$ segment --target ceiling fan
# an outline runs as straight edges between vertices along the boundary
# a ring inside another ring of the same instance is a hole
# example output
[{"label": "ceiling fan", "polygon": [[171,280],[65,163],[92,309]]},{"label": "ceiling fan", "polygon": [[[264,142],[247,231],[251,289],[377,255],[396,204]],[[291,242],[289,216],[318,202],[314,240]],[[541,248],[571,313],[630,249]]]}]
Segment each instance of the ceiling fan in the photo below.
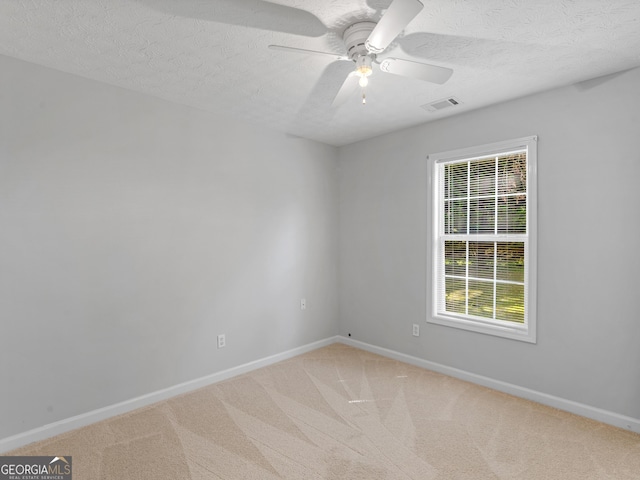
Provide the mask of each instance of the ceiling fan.
[{"label": "ceiling fan", "polygon": [[362,89],[362,103],[366,103],[365,89],[373,72],[373,68],[376,64],[382,72],[418,79],[438,84],[444,84],[453,73],[453,69],[403,59],[391,58],[378,59],[378,55],[383,53],[386,49],[423,8],[423,4],[418,0],[394,0],[378,23],[368,21],[358,22],[351,25],[344,31],[343,38],[347,53],[343,55],[278,45],[269,45],[270,49],[296,53],[329,56],[336,60],[354,61],[356,69],[347,76],[332,103],[333,108],[343,104],[357,89],[359,85]]}]

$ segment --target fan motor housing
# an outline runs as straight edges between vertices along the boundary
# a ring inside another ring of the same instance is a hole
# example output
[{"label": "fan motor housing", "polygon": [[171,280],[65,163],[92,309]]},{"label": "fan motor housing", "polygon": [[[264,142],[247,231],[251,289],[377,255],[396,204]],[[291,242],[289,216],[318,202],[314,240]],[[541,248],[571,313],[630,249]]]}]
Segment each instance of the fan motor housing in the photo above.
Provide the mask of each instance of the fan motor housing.
[{"label": "fan motor housing", "polygon": [[366,48],[365,43],[371,33],[376,26],[376,22],[359,22],[350,26],[344,31],[343,38],[347,51],[348,57],[353,60],[356,61],[358,57],[366,55],[371,55]]}]

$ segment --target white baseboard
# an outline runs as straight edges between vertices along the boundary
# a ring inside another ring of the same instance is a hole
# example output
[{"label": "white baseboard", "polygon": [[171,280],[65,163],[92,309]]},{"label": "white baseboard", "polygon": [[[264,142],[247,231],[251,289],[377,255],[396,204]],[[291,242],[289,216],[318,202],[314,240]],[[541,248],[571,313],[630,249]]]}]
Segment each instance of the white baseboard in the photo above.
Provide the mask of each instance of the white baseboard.
[{"label": "white baseboard", "polygon": [[175,396],[185,393],[273,364],[337,342],[339,337],[331,337],[248,363],[180,384],[112,405],[52,423],[9,437],[0,440],[0,453],[11,451],[34,442],[42,440],[85,426],[162,401]]},{"label": "white baseboard", "polygon": [[261,368],[334,343],[341,343],[453,377],[556,408],[640,434],[640,420],[576,402],[461,370],[341,336],[331,337],[203,377],[109,406],[72,417],[12,436],[0,440],[0,454],[42,440],[143,407]]},{"label": "white baseboard", "polygon": [[339,336],[336,340],[341,343],[430,370],[506,393],[588,418],[640,434],[640,419],[629,417],[605,410],[522,387],[433,362],[362,342]]}]

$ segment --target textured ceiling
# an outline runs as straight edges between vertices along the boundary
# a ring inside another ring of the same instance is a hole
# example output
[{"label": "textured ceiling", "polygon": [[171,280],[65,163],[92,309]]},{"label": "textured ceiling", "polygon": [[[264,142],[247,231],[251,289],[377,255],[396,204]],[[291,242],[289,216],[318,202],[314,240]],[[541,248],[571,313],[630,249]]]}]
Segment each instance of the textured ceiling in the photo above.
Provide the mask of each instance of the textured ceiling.
[{"label": "textured ceiling", "polygon": [[[206,110],[265,125],[287,133],[335,145],[341,145],[468,110],[558,86],[576,83],[640,65],[640,0],[422,0],[425,7],[386,52],[391,56],[453,68],[455,74],[442,86],[375,71],[368,88],[367,105],[362,105],[357,94],[337,109],[330,104],[353,65],[321,56],[308,56],[267,49],[270,43],[343,54],[342,31],[354,21],[379,19],[392,0],[102,0],[3,0],[0,4],[0,54],[6,55]],[[435,112],[426,111],[421,105],[452,96],[463,102],[458,106]]]}]

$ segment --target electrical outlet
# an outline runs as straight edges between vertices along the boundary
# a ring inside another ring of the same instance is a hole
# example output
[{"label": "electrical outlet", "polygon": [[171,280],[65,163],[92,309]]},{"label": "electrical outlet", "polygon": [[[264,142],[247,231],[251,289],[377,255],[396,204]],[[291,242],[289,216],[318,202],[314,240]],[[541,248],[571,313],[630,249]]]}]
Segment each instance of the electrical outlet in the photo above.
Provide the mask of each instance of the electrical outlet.
[{"label": "electrical outlet", "polygon": [[301,310],[306,310],[306,298],[305,300],[304,298],[300,300],[300,306]]},{"label": "electrical outlet", "polygon": [[419,325],[417,324],[413,324],[413,336],[419,336]]},{"label": "electrical outlet", "polygon": [[224,334],[221,334],[217,336],[217,346],[218,348],[222,348],[226,346],[226,339]]}]

